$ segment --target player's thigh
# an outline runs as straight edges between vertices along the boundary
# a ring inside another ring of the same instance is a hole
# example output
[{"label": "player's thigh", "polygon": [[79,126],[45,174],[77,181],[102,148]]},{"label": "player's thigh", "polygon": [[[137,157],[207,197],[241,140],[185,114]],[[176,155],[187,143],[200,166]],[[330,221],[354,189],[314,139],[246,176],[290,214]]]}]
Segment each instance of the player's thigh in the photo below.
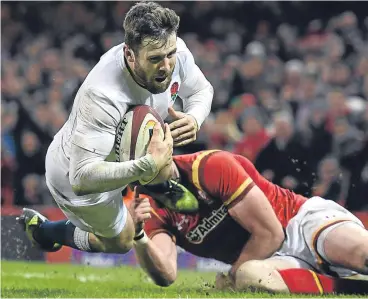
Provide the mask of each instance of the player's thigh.
[{"label": "player's thigh", "polygon": [[332,264],[349,265],[353,268],[357,268],[359,265],[363,265],[368,256],[368,231],[357,223],[351,221],[347,222],[344,222],[331,227],[330,229],[327,229],[322,233],[317,242],[317,250],[326,260]]},{"label": "player's thigh", "polygon": [[252,260],[246,262],[240,266],[236,273],[235,284],[237,290],[245,290],[251,288],[276,292],[288,292],[288,288],[279,272],[277,271],[292,268],[303,268],[310,269],[309,265],[301,260],[290,256],[275,256],[264,260]]},{"label": "player's thigh", "polygon": [[[309,200],[310,205],[309,210],[304,216],[300,223],[304,239],[307,245],[316,268],[326,274],[336,275],[342,277],[354,275],[354,271],[340,267],[329,259],[324,249],[328,235],[335,231],[334,236],[337,239],[328,238],[330,244],[329,248],[337,254],[340,250],[345,251],[349,251],[352,245],[349,240],[356,243],[360,241],[354,236],[349,236],[349,230],[353,235],[356,231],[360,231],[361,236],[365,235],[364,231],[364,227],[360,220],[343,207],[332,201],[316,197]],[[332,245],[335,249],[331,249]],[[329,271],[329,273],[324,272]]]},{"label": "player's thigh", "polygon": [[[84,225],[87,229],[87,231],[91,232],[98,236],[109,239],[116,238],[123,231],[127,221],[128,215],[129,214],[126,207],[123,202],[122,196],[120,191],[114,190],[116,191],[107,192],[103,193],[89,201],[87,198],[82,201],[71,200],[70,203],[63,202],[62,204],[58,203],[64,212],[73,218]],[[70,220],[74,223],[72,219]]]}]

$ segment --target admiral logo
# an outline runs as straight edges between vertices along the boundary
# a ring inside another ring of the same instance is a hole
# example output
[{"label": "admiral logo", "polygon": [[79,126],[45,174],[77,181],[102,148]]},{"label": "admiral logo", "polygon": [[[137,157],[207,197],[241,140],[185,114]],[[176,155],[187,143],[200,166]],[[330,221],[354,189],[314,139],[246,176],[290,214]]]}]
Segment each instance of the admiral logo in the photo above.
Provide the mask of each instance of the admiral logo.
[{"label": "admiral logo", "polygon": [[186,237],[191,243],[198,244],[202,243],[203,239],[226,217],[228,210],[223,204],[219,209],[212,211],[211,215],[207,218],[202,219],[198,226],[191,231],[186,234]]},{"label": "admiral logo", "polygon": [[117,129],[117,131],[115,141],[115,148],[116,160],[117,162],[121,162],[120,159],[120,150],[122,135],[128,122],[125,116],[124,118],[119,125]]}]

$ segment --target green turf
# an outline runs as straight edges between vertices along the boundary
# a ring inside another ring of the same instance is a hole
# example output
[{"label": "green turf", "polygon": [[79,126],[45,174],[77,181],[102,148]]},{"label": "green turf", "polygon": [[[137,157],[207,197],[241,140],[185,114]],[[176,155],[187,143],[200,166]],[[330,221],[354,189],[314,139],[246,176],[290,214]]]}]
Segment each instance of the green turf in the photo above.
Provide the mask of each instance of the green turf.
[{"label": "green turf", "polygon": [[[99,268],[88,266],[71,265],[67,264],[63,265],[48,264],[29,262],[16,262],[2,261],[1,266],[1,297],[10,298],[111,298],[222,298],[262,298],[274,297],[276,296],[263,293],[247,293],[219,292],[214,289],[213,285],[215,273],[187,271],[181,270],[175,283],[169,287],[163,288],[155,286],[140,269],[127,267]],[[278,295],[277,297],[291,297],[284,295]]]}]

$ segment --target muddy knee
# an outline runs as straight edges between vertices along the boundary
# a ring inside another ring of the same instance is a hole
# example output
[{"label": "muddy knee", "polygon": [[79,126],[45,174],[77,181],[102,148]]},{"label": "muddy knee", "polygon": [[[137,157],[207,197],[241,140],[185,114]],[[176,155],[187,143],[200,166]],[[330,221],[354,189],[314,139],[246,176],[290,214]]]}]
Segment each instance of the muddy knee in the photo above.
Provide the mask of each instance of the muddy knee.
[{"label": "muddy knee", "polygon": [[275,292],[289,292],[288,288],[285,283],[281,276],[277,270],[276,266],[269,264],[265,261],[259,261],[255,260],[253,261],[249,261],[240,266],[236,273],[235,284],[236,289],[240,291],[243,290],[257,290]]}]

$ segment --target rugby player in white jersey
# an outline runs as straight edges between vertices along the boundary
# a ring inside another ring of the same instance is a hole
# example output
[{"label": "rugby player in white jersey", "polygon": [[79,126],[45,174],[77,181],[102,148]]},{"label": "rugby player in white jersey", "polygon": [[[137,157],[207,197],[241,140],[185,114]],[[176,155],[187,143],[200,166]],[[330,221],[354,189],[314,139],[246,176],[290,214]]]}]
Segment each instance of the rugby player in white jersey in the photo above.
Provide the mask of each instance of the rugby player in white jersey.
[{"label": "rugby player in white jersey", "polygon": [[[102,56],[100,60],[90,72],[77,93],[69,119],[55,136],[48,150],[46,158],[46,183],[53,197],[68,219],[63,221],[49,221],[42,215],[34,210],[24,209],[22,215],[18,218],[33,244],[46,251],[56,251],[64,245],[84,251],[116,253],[125,253],[131,249],[135,232],[132,219],[123,203],[121,193],[127,184],[143,179],[149,181],[164,167],[171,162],[173,146],[185,145],[195,140],[198,129],[209,113],[213,96],[213,88],[195,63],[192,54],[177,34],[180,19],[172,9],[164,8],[155,2],[143,2],[135,5],[129,10],[124,20],[125,42],[114,47]],[[136,160],[121,162],[115,162],[113,150],[117,126],[129,107],[138,104],[144,104],[152,106],[164,120],[170,113],[174,120],[166,129],[164,140],[158,136],[160,126],[156,125],[146,156]],[[178,94],[183,99],[184,112],[175,111],[172,106]]]}]

